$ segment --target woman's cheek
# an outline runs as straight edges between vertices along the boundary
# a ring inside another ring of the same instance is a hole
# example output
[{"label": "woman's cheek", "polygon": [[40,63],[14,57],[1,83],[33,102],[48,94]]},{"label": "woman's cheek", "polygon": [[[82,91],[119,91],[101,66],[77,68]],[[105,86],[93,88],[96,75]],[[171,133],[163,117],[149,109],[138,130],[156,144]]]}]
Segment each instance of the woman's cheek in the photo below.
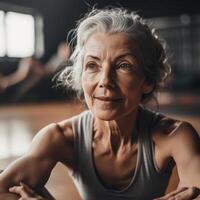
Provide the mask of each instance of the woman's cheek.
[{"label": "woman's cheek", "polygon": [[88,96],[92,96],[92,93],[94,89],[95,85],[95,76],[92,74],[84,72],[82,75],[82,85],[85,97]]},{"label": "woman's cheek", "polygon": [[86,87],[91,87],[97,83],[98,81],[98,75],[95,73],[91,73],[83,72],[82,77],[82,84],[83,88]]},{"label": "woman's cheek", "polygon": [[124,88],[126,88],[126,90],[131,91],[131,90],[136,91],[139,87],[140,89],[142,81],[139,79],[133,76],[129,76],[125,75],[127,76],[123,75],[125,76],[119,76],[116,81],[117,81],[118,84]]},{"label": "woman's cheek", "polygon": [[93,88],[93,84],[92,77],[87,73],[83,73],[82,76],[82,86],[84,94],[85,100],[86,103],[89,109],[90,109],[93,103],[92,102]]}]

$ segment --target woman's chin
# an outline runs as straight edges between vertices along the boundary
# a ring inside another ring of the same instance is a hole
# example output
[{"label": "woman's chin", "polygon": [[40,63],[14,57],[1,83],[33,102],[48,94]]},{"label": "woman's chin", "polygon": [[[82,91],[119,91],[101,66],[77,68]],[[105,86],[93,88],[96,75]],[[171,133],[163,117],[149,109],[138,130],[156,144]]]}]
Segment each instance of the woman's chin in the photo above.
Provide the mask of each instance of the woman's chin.
[{"label": "woman's chin", "polygon": [[135,107],[131,106],[133,107],[122,108],[124,107],[111,108],[107,109],[109,108],[104,109],[106,108],[93,107],[89,108],[90,109],[92,113],[95,118],[98,118],[105,121],[119,120],[125,117],[126,118],[128,116],[132,117],[133,116],[136,111],[137,113],[137,107]]},{"label": "woman's chin", "polygon": [[92,112],[94,116],[95,117],[105,121],[110,121],[118,119],[120,116],[119,112],[118,112],[115,110],[92,110]]}]

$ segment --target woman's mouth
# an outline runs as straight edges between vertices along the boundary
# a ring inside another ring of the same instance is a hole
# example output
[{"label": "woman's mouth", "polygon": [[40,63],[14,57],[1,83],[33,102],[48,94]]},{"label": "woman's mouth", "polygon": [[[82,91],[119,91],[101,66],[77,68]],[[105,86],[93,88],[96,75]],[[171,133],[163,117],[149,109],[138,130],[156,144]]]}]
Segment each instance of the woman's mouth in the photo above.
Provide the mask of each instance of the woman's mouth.
[{"label": "woman's mouth", "polygon": [[115,97],[111,97],[99,96],[95,96],[94,99],[95,99],[106,102],[117,102],[122,100],[122,98]]}]

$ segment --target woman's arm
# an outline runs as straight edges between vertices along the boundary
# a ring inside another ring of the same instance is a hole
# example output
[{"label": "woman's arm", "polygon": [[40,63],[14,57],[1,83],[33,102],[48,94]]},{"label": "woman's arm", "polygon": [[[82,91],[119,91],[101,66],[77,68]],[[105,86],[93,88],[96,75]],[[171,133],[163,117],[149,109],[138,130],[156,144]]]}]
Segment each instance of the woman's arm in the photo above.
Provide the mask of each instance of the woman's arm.
[{"label": "woman's arm", "polygon": [[174,159],[176,163],[180,182],[178,187],[196,187],[200,188],[200,138],[198,134],[192,126],[188,123],[184,122],[176,132],[172,136],[172,156]]},{"label": "woman's arm", "polygon": [[171,154],[171,155],[176,163],[178,174],[180,181],[179,185],[177,189],[178,190],[173,191],[166,195],[157,199],[157,200],[161,200],[176,199],[174,198],[187,200],[196,199],[200,199],[199,194],[200,196],[200,139],[198,134],[195,130],[189,123],[183,122],[175,132],[169,136],[168,147],[170,148]]},{"label": "woman's arm", "polygon": [[27,154],[22,157],[18,159],[5,169],[3,173],[0,174],[0,192],[7,192],[10,187],[18,185],[23,182],[29,185],[30,187],[35,189],[43,187],[47,181],[50,175],[51,171],[57,162],[60,161],[70,166],[72,162],[73,155],[73,140],[66,141],[69,139],[65,137],[56,124],[51,124],[40,131],[34,138]]}]

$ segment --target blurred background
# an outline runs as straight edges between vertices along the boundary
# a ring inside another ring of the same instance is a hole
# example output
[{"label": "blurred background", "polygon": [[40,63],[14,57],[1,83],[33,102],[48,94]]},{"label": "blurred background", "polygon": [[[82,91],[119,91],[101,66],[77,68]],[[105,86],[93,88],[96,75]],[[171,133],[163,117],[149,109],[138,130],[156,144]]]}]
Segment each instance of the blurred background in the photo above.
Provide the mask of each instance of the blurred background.
[{"label": "blurred background", "polygon": [[[67,35],[70,30],[75,27],[76,21],[95,5],[98,9],[109,5],[122,6],[136,11],[156,28],[156,32],[160,37],[166,41],[166,47],[170,63],[172,66],[172,76],[167,80],[167,84],[158,95],[159,107],[160,112],[175,118],[189,121],[200,134],[200,4],[198,0],[189,1],[189,0],[118,0],[50,0],[0,0],[0,169],[4,169],[8,164],[26,151],[32,138],[39,129],[47,124],[61,120],[81,112],[83,108],[79,103],[72,100],[73,92],[63,88],[55,87],[56,82],[51,79],[66,65],[72,50],[67,44],[71,36],[67,40]],[[47,185],[48,188],[58,200],[65,200],[67,195],[73,200],[80,198],[70,179],[67,175],[67,170],[60,164],[56,166]],[[168,190],[176,186],[178,180],[175,172]]]}]

